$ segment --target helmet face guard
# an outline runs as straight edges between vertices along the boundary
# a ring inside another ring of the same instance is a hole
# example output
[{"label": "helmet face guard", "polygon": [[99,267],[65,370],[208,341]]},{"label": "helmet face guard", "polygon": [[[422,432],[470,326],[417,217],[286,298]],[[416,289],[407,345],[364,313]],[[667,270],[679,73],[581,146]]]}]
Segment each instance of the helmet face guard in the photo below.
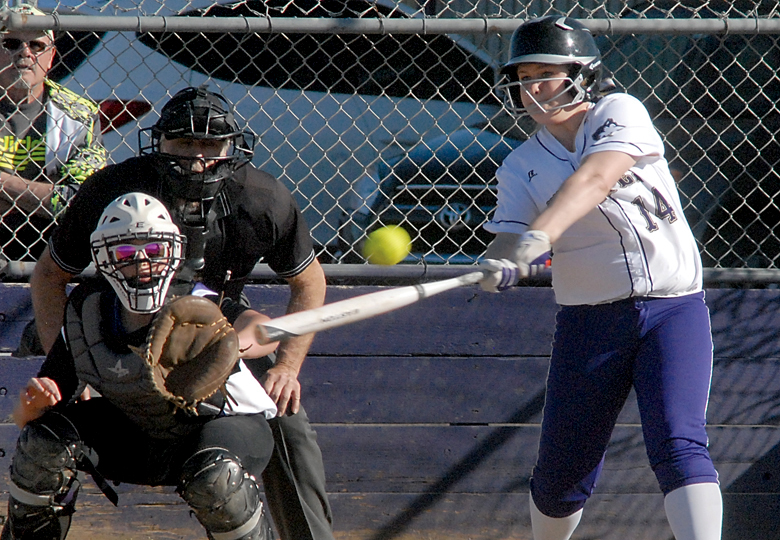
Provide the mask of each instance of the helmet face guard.
[{"label": "helmet face guard", "polygon": [[[501,69],[502,78],[496,87],[496,92],[503,95],[505,107],[512,114],[519,117],[529,114],[522,102],[523,85],[537,83],[542,81],[561,80],[566,81],[561,92],[541,103],[532,98],[531,93],[526,93],[540,110],[551,111],[586,101],[592,101],[598,96],[602,75],[601,54],[589,30],[576,20],[560,16],[550,16],[526,22],[516,29],[511,38],[509,60]],[[565,66],[569,76],[560,78],[518,81],[517,66],[525,63],[535,63]],[[549,107],[547,105],[565,95],[567,93],[572,97],[568,102]]]},{"label": "helmet face guard", "polygon": [[[240,129],[229,104],[223,97],[202,86],[187,88],[174,95],[163,108],[159,119],[155,125],[139,131],[139,151],[140,155],[151,154],[155,156],[155,166],[165,179],[165,187],[175,198],[187,201],[199,201],[208,207],[221,189],[223,180],[230,177],[234,172],[251,161],[256,136],[249,131]],[[227,141],[230,145],[227,156],[207,156],[195,158],[160,152],[160,143],[163,138],[168,140],[181,139],[220,140]],[[193,165],[197,162],[211,162],[204,170],[198,170]]]},{"label": "helmet face guard", "polygon": [[125,308],[134,313],[155,313],[163,306],[168,289],[176,271],[183,262],[182,252],[186,240],[172,221],[167,209],[155,198],[143,193],[129,193],[118,198],[106,207],[91,238],[92,258],[98,272],[107,279]]},{"label": "helmet face guard", "polygon": [[[496,86],[496,90],[502,94],[505,108],[513,115],[520,117],[530,114],[521,100],[523,91],[535,108],[542,112],[550,112],[587,101],[591,101],[594,96],[584,88],[584,77],[580,73],[574,76],[556,77],[519,81],[515,75],[515,80],[506,82],[509,76],[504,76],[503,82]],[[530,86],[534,84],[552,81],[564,81],[565,83],[560,91],[553,96],[541,102],[536,100],[531,92],[523,90],[526,85]],[[567,95],[571,100],[555,105],[549,105]]]},{"label": "helmet face guard", "polygon": [[[204,160],[200,158],[189,158],[157,152],[154,155],[154,166],[164,179],[163,190],[177,199],[184,201],[198,201],[209,207],[211,202],[216,198],[223,186],[223,180],[232,176],[235,171],[243,165],[249,162],[236,156],[219,157],[207,158],[213,163],[199,173],[192,170],[196,162]],[[207,208],[204,213],[209,213]]]}]

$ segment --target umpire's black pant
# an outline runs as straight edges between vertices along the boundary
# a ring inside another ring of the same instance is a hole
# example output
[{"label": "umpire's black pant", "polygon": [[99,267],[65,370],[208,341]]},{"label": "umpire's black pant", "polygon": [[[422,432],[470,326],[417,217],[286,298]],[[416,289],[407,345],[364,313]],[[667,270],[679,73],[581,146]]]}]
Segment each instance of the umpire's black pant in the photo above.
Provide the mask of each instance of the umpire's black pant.
[{"label": "umpire's black pant", "polygon": [[[278,417],[269,421],[273,434],[275,446],[271,459],[262,476],[266,497],[271,514],[282,540],[333,540],[331,509],[325,488],[325,474],[321,451],[317,443],[316,433],[312,428],[305,410],[302,406],[297,414]],[[245,363],[258,378],[273,365],[273,356],[257,359],[245,359]]]}]

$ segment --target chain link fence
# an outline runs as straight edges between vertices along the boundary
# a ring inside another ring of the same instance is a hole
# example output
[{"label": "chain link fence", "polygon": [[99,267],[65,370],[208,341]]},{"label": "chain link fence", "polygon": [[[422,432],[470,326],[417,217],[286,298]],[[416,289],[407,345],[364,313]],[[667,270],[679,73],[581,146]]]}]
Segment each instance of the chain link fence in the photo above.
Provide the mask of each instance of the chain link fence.
[{"label": "chain link fence", "polygon": [[[533,132],[534,125],[508,117],[493,90],[512,30],[525,19],[554,13],[579,18],[595,32],[607,68],[620,88],[644,100],[667,144],[667,156],[679,185],[686,211],[707,267],[776,269],[780,263],[778,145],[780,86],[776,74],[780,64],[780,16],[776,2],[667,1],[645,2],[484,1],[288,0],[249,0],[232,3],[169,1],[92,0],[39,2],[47,17],[6,17],[8,28],[49,28],[56,31],[57,56],[49,77],[101,105],[103,136],[109,162],[119,162],[137,153],[139,127],[151,126],[166,100],[182,87],[204,84],[222,92],[258,138],[254,164],[279,177],[296,194],[325,263],[363,263],[360,246],[367,232],[382,225],[400,224],[413,236],[413,252],[406,262],[471,264],[482,255],[491,236],[480,228],[496,205],[494,171],[506,155]],[[3,206],[3,228],[13,227],[6,213],[20,208],[21,196]],[[20,163],[2,163],[2,172],[13,174]],[[46,224],[35,227],[44,237],[50,229]]]}]

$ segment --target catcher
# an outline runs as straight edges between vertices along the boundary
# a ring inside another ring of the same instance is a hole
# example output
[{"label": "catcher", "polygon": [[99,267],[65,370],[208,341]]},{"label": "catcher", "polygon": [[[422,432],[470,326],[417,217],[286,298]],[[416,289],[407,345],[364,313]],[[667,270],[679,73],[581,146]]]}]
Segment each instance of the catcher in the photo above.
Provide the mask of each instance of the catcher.
[{"label": "catcher", "polygon": [[[80,485],[76,471],[88,471],[115,505],[118,498],[106,480],[146,485],[174,485],[212,539],[259,540],[273,537],[257,483],[273,451],[272,433],[266,419],[276,415],[276,406],[239,358],[241,352],[254,356],[269,354],[275,345],[259,346],[251,331],[240,336],[225,319],[205,287],[196,287],[191,294],[164,303],[175,270],[181,265],[183,237],[160,201],[143,193],[129,193],[107,206],[91,239],[93,261],[102,279],[82,283],[70,294],[62,331],[36,377],[30,380],[13,415],[21,430],[10,473],[8,518],[1,539],[63,540],[67,535]],[[77,399],[88,384],[100,395],[86,400]]]}]

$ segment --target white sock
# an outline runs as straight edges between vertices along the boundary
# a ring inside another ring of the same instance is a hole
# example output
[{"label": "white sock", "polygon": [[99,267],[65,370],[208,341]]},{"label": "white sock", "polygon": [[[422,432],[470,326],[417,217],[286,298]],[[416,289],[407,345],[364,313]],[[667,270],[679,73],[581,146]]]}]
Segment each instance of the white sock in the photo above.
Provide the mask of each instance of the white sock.
[{"label": "white sock", "polygon": [[536,506],[531,495],[529,496],[530,502],[530,508],[533,536],[534,540],[569,540],[580,521],[582,514],[582,509],[569,516],[562,518],[555,518],[544,515]]},{"label": "white sock", "polygon": [[722,515],[723,511],[721,493],[718,483],[701,483],[684,486],[669,493],[664,500],[664,505],[668,521],[676,540],[721,540]]}]

